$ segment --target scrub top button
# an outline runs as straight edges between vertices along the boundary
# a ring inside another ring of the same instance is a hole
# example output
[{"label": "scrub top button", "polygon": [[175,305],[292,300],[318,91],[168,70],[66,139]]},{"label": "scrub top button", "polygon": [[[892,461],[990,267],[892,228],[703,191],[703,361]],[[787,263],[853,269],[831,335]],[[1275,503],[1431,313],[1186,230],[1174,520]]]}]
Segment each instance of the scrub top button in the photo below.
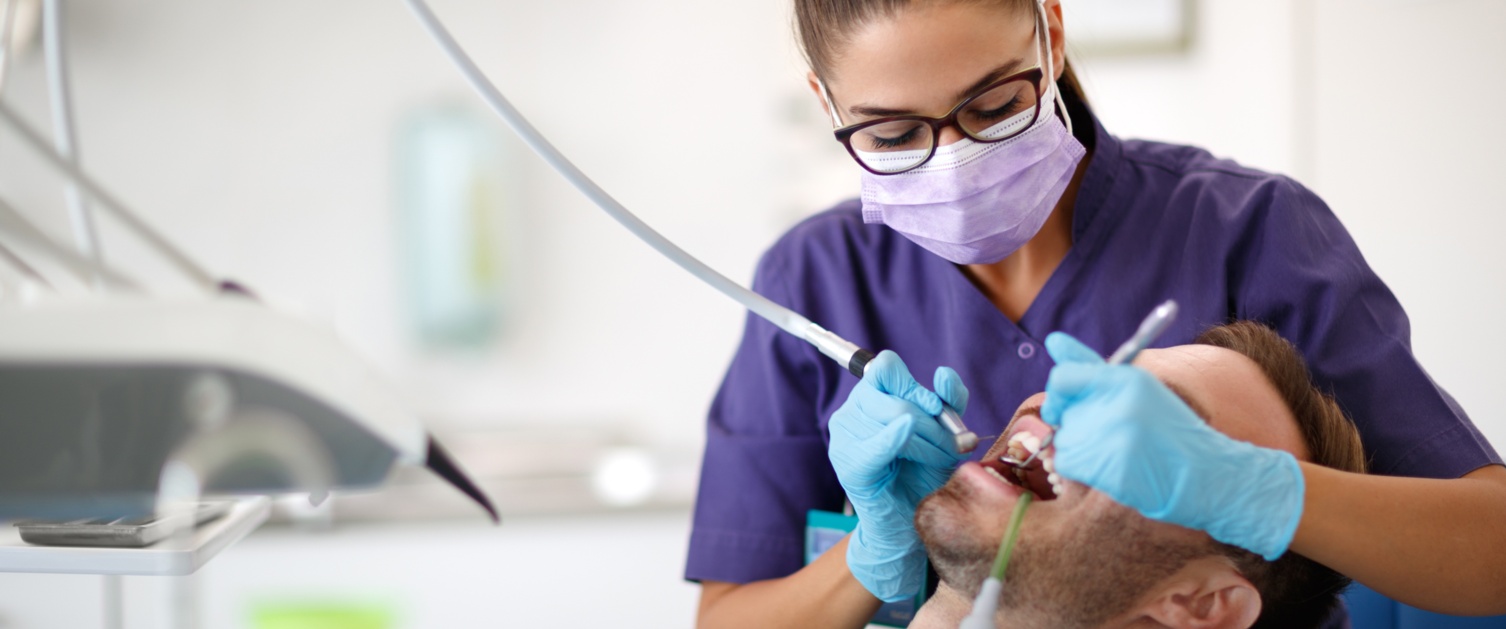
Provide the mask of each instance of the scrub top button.
[{"label": "scrub top button", "polygon": [[1023,343],[1019,345],[1017,352],[1020,359],[1030,359],[1035,355],[1036,349],[1034,345],[1030,343]]}]

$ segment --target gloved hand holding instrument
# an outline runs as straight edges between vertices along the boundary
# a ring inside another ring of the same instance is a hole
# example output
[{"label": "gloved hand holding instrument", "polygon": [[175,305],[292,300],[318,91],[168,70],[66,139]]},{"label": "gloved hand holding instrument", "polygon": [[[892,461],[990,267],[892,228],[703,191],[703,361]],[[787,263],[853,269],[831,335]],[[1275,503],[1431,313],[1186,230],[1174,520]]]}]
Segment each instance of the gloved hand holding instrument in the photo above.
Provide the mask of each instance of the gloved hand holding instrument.
[{"label": "gloved hand holding instrument", "polygon": [[1305,484],[1299,464],[1291,454],[1235,440],[1214,430],[1174,393],[1147,371],[1133,366],[1107,364],[1098,355],[1071,336],[1058,332],[1047,337],[1046,348],[1057,364],[1049,376],[1041,418],[1055,428],[1055,471],[1063,477],[1092,487],[1152,519],[1205,531],[1218,541],[1239,546],[1273,561],[1288,549],[1301,517]]},{"label": "gloved hand holding instrument", "polygon": [[960,412],[965,410],[969,393],[954,370],[942,366],[934,375],[935,393],[918,384],[898,355],[884,350],[868,364],[862,379],[831,418],[829,455],[837,475],[859,519],[846,551],[849,570],[869,591],[882,600],[892,602],[916,595],[924,579],[925,552],[912,522],[918,501],[941,487],[966,455],[957,451],[953,435],[934,419],[946,404]]}]

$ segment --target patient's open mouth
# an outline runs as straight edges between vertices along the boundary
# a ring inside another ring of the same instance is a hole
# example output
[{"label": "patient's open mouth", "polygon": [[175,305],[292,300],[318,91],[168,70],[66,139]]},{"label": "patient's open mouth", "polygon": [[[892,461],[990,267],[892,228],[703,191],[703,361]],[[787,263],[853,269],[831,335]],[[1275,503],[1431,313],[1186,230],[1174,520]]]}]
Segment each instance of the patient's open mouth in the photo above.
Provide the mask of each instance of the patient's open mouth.
[{"label": "patient's open mouth", "polygon": [[1022,487],[1042,500],[1052,500],[1062,493],[1062,480],[1054,471],[1054,448],[1048,447],[1027,466],[1022,467],[1003,462],[1000,457],[1007,457],[1015,461],[1025,461],[1040,451],[1044,434],[1049,434],[1050,429],[1042,424],[1038,426],[1030,426],[1040,421],[1027,415],[1018,418],[1019,430],[1012,430],[1003,451],[993,450],[980,463],[992,475],[1002,481]]}]

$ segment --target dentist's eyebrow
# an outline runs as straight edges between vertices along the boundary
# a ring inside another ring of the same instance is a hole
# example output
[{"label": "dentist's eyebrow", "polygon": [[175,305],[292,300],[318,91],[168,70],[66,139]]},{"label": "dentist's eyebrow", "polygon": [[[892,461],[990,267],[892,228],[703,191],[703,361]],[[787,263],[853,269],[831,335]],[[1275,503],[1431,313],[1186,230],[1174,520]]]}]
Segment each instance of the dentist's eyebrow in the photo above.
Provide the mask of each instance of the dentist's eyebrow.
[{"label": "dentist's eyebrow", "polygon": [[955,96],[955,100],[959,102],[987,86],[991,83],[1014,73],[1020,69],[1024,62],[1024,58],[1015,58],[989,72],[972,85],[961,91]]},{"label": "dentist's eyebrow", "polygon": [[[995,81],[1018,71],[1024,62],[1024,58],[1016,58],[991,70],[973,84],[962,90],[955,97],[955,101],[959,102]],[[852,106],[847,110],[855,116],[878,117],[909,115],[916,114],[913,110],[896,109],[861,104]]]}]

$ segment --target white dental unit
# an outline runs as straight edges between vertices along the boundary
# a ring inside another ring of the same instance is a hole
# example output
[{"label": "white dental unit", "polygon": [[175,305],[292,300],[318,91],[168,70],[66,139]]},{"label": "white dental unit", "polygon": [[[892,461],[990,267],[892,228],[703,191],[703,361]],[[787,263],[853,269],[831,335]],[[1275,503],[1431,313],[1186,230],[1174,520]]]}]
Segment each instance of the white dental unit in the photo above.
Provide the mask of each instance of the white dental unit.
[{"label": "white dental unit", "polygon": [[[63,178],[75,244],[57,243],[5,199],[0,199],[0,264],[15,281],[0,281],[0,520],[134,517],[168,510],[206,494],[308,493],[316,502],[333,490],[379,487],[397,464],[428,466],[497,517],[489,501],[377,375],[324,324],[281,312],[259,301],[249,289],[215,278],[77,167],[60,0],[41,2],[41,27],[53,121],[51,144],[3,100],[3,88],[13,23],[35,0],[0,0],[0,137],[23,144]],[[115,549],[114,560],[91,563],[74,549],[21,548],[8,525],[0,540],[0,571],[182,574],[197,569],[204,555],[142,559],[151,549]],[[95,214],[118,223],[159,253],[199,289],[197,297],[154,297],[146,283],[110,266],[100,253]],[[266,498],[252,498],[216,526],[243,535],[266,515]],[[204,551],[222,540],[197,545]]]}]

